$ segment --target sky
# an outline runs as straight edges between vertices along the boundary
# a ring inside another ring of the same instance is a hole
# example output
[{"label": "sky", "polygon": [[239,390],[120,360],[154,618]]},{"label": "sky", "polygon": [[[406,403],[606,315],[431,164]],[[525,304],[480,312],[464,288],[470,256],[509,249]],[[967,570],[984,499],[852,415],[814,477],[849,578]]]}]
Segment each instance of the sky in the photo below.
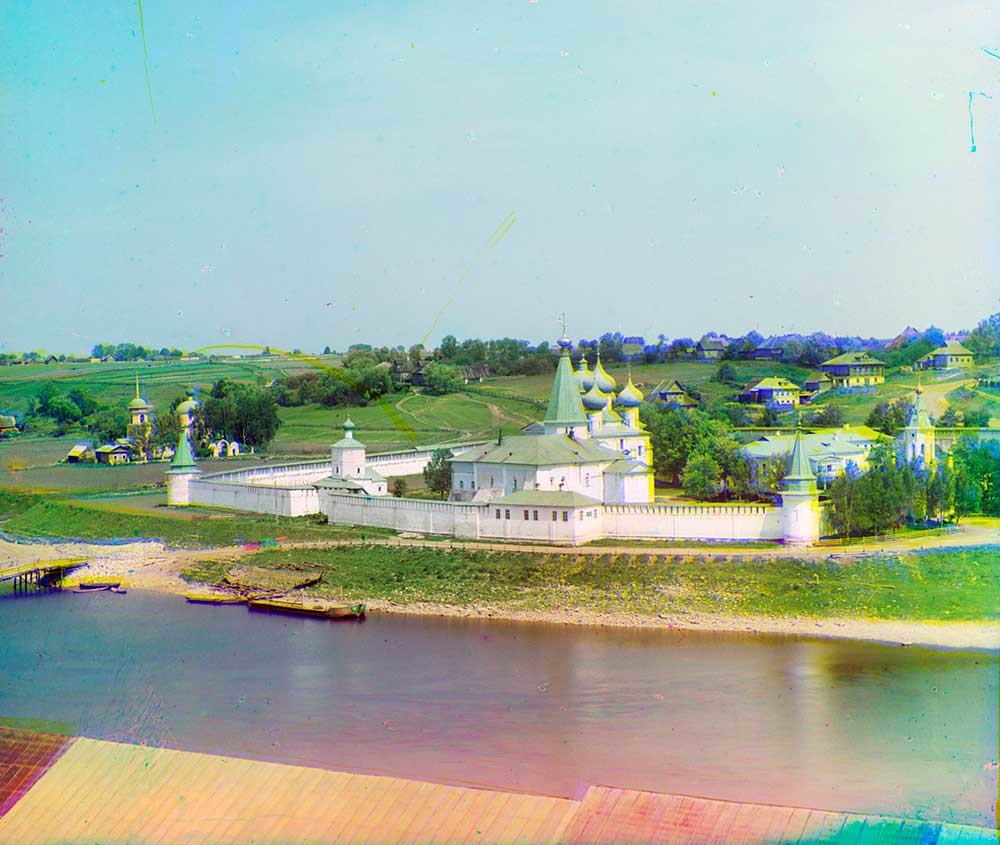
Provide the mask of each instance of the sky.
[{"label": "sky", "polygon": [[50,1],[0,7],[0,351],[88,351],[96,343],[125,341],[190,349],[226,343],[316,350],[359,343],[435,346],[442,336],[551,340],[561,333],[555,314],[565,310],[570,337],[594,337],[608,330],[643,336],[807,332],[892,337],[905,326],[969,329],[1000,306],[1000,7],[966,2],[653,2],[583,3],[552,0],[237,4],[152,0],[139,3]]}]

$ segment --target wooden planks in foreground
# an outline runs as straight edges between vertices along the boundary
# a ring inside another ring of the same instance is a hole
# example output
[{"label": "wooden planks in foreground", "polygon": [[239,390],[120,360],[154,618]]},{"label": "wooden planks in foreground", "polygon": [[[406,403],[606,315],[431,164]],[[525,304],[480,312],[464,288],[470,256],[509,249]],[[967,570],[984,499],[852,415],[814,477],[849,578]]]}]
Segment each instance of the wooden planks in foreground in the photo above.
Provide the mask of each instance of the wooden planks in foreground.
[{"label": "wooden planks in foreground", "polygon": [[582,801],[459,787],[85,739],[74,740],[37,734],[17,737],[0,729],[0,752],[7,740],[7,768],[0,768],[0,794],[7,784],[8,811],[0,820],[0,843],[86,843],[237,844],[250,843],[549,843],[571,845],[590,843],[665,843],[669,845],[850,843],[854,845],[982,845],[999,842],[995,830],[768,805],[752,804],[593,786]]},{"label": "wooden planks in foreground", "polygon": [[996,831],[956,825],[769,805],[748,804],[684,796],[591,786],[561,840],[561,845],[577,845],[601,843],[663,843],[670,845],[728,845],[735,843],[759,845],[830,843],[857,845],[984,845],[999,842]]},{"label": "wooden planks in foreground", "polygon": [[77,739],[52,768],[0,821],[0,843],[182,843],[301,843],[492,842],[527,843],[556,841],[576,802],[569,800],[353,774],[226,757],[82,739]]}]

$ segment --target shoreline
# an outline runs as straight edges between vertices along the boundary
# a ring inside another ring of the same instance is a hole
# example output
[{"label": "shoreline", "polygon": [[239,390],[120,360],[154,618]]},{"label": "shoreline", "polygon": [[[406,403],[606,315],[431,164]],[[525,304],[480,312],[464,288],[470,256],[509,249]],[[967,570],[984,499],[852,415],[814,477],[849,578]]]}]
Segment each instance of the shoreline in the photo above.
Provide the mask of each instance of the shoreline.
[{"label": "shoreline", "polygon": [[[931,648],[1000,651],[1000,622],[943,622],[916,620],[884,620],[853,617],[782,617],[758,615],[743,616],[690,612],[649,615],[626,612],[604,612],[583,608],[569,607],[540,610],[525,610],[499,605],[456,605],[428,602],[399,604],[390,600],[372,599],[365,601],[370,610],[383,613],[613,628],[678,630],[848,640]],[[235,547],[177,551],[157,542],[140,542],[111,547],[80,543],[59,543],[48,546],[19,546],[0,540],[0,556],[18,564],[37,560],[80,557],[90,559],[90,566],[79,574],[86,576],[120,576],[128,589],[155,591],[180,596],[198,585],[180,578],[182,568],[197,560],[239,559],[246,551]]]}]

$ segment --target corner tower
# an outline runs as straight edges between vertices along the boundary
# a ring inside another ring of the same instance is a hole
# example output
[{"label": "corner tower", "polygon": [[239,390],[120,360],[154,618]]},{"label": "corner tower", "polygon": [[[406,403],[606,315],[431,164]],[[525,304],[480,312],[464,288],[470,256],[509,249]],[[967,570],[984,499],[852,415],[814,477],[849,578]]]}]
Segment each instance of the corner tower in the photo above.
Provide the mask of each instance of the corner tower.
[{"label": "corner tower", "polygon": [[815,475],[812,470],[803,443],[800,423],[796,428],[796,433],[787,474],[782,482],[781,499],[782,541],[787,544],[808,545],[818,541],[820,533],[820,519],[819,498]]}]

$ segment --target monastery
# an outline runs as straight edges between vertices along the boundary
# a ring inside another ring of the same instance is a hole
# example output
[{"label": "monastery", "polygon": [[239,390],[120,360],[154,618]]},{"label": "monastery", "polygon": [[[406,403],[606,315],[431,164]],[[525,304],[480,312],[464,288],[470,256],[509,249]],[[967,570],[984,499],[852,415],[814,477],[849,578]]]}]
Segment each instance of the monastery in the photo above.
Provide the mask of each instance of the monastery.
[{"label": "monastery", "polygon": [[[463,538],[501,539],[574,545],[602,538],[631,539],[769,540],[808,545],[819,538],[821,518],[817,486],[800,433],[795,434],[789,472],[782,485],[780,505],[748,504],[668,504],[655,501],[650,438],[638,415],[644,397],[630,379],[621,389],[598,359],[592,372],[584,359],[575,371],[570,360],[571,343],[565,334],[559,341],[560,355],[545,417],[519,434],[488,442],[431,445],[397,452],[370,454],[349,419],[344,424],[344,437],[332,446],[330,459],[242,469],[203,475],[194,460],[188,435],[193,415],[181,413],[184,427],[167,479],[169,505],[195,504],[286,516],[325,513],[330,523],[369,526]],[[419,474],[439,447],[451,453],[453,485],[447,502],[395,497],[388,493],[387,477]]]}]

